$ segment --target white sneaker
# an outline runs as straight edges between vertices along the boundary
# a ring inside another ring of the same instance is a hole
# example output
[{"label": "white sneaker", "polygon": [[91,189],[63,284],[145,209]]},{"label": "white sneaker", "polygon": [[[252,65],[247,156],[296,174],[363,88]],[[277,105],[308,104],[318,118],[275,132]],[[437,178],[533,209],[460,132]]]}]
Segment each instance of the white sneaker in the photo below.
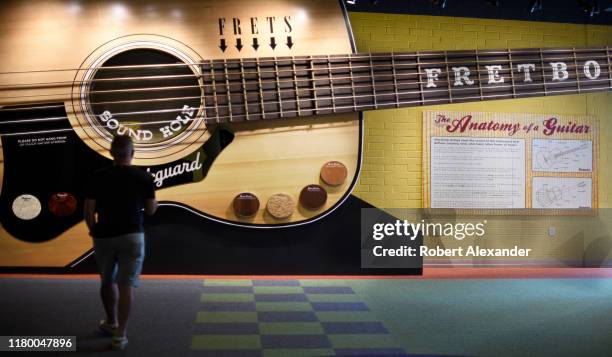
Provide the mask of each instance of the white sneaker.
[{"label": "white sneaker", "polygon": [[101,320],[98,325],[98,329],[103,335],[108,336],[113,336],[117,328],[117,325],[111,325],[106,322],[106,320]]},{"label": "white sneaker", "polygon": [[125,337],[121,337],[115,336],[112,338],[111,347],[114,350],[123,350],[127,347],[128,341],[129,340]]}]

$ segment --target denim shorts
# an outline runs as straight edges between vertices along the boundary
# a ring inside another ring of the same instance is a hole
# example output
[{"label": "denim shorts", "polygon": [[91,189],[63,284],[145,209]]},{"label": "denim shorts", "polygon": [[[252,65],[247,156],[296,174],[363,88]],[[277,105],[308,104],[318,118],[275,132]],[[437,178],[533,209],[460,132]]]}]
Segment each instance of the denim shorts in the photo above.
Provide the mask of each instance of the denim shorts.
[{"label": "denim shorts", "polygon": [[123,286],[128,285],[135,287],[139,286],[139,277],[141,272],[144,259],[144,233],[132,233],[114,237],[98,239],[93,239],[94,243],[95,256],[97,264],[101,277],[102,284],[116,283]]}]

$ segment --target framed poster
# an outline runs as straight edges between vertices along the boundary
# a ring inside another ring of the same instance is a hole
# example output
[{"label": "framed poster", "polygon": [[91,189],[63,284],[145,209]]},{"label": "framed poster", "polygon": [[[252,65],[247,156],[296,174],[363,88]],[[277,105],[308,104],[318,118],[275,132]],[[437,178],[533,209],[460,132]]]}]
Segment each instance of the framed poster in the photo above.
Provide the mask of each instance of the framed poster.
[{"label": "framed poster", "polygon": [[584,116],[565,116],[550,114],[492,113],[436,111],[424,111],[423,150],[424,206],[428,208],[448,208],[462,210],[466,213],[505,214],[590,214],[597,205],[597,163],[599,147],[598,123],[595,118]]}]

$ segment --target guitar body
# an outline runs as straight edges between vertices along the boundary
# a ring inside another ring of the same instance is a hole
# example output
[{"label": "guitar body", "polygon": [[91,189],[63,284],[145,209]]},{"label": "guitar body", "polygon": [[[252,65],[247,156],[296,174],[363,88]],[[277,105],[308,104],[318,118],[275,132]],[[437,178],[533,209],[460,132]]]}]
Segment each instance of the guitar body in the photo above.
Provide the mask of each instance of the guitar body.
[{"label": "guitar body", "polygon": [[[110,163],[108,149],[117,123],[130,123],[111,114],[107,106],[97,108],[87,105],[89,91],[96,94],[96,100],[107,103],[133,99],[129,96],[104,97],[104,85],[87,85],[100,77],[100,66],[129,65],[130,58],[119,60],[120,53],[137,54],[142,50],[180,59],[193,76],[182,75],[200,87],[206,87],[199,64],[221,59],[251,59],[263,57],[353,53],[350,27],[340,1],[321,0],[281,1],[174,1],[148,0],[124,2],[86,1],[71,4],[62,1],[8,2],[1,4],[0,19],[0,105],[3,109],[20,107],[35,108],[26,118],[60,118],[52,123],[33,124],[26,127],[31,132],[59,129],[66,131],[3,137],[1,154],[2,224],[0,231],[0,267],[29,266],[64,267],[90,250],[91,241],[81,215],[86,179],[92,172]],[[349,194],[358,176],[361,150],[361,113],[331,114],[322,116],[249,121],[244,118],[211,124],[206,122],[206,94],[198,89],[184,106],[184,121],[174,123],[177,130],[167,137],[163,127],[177,115],[172,113],[160,119],[161,124],[135,126],[131,134],[138,135],[134,164],[150,170],[156,177],[158,200],[164,204],[179,206],[203,217],[227,224],[260,228],[283,227],[309,223],[333,211]],[[293,212],[284,218],[273,217],[266,209],[267,201],[276,194],[288,196],[293,200]],[[313,183],[325,189],[328,197],[321,206],[307,208],[299,202],[302,190]],[[338,185],[328,185],[319,177],[323,165],[332,161],[340,162],[346,169],[346,178]],[[234,198],[245,192],[256,196],[260,204],[247,216],[237,214]],[[148,104],[130,104],[130,112],[146,112]],[[57,83],[45,86],[11,87],[22,83]],[[38,164],[29,160],[38,160],[45,172],[23,168]],[[54,181],[42,190],[35,182]],[[154,53],[148,63],[134,62],[139,65],[156,63]],[[2,120],[13,119],[5,110]],[[22,128],[15,124],[12,131],[19,132]],[[59,70],[50,72],[32,72],[38,70]],[[36,196],[36,205],[28,195]],[[53,107],[51,115],[45,107]],[[38,145],[28,143],[38,140]]]}]

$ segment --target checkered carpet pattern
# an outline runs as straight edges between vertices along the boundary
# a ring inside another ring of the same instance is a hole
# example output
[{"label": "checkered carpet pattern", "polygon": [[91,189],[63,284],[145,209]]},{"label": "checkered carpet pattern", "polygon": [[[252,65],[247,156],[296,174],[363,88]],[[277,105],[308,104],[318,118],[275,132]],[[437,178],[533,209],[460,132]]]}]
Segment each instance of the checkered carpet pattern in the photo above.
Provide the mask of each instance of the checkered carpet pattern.
[{"label": "checkered carpet pattern", "polygon": [[201,307],[197,314],[195,330],[191,342],[191,348],[195,355],[224,357],[247,356],[409,356],[370,309],[349,286],[345,286],[341,280],[223,280],[211,279],[204,281],[201,297]]}]

